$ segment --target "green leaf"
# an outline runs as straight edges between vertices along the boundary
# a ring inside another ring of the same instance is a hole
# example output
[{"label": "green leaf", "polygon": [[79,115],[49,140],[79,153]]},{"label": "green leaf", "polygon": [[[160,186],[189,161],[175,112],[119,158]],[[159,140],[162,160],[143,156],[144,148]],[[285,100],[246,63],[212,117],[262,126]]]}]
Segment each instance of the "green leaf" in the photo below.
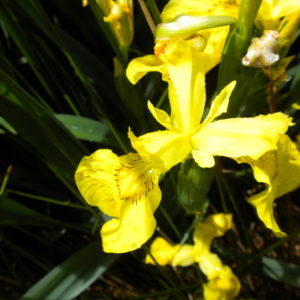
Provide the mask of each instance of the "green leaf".
[{"label": "green leaf", "polygon": [[280,281],[287,283],[292,286],[299,288],[300,288],[300,266],[295,264],[283,262],[270,258],[266,257],[262,257],[263,273],[269,277],[275,280]]},{"label": "green leaf", "polygon": [[[17,131],[2,117],[0,117],[0,125],[2,126],[13,134],[17,134]],[[5,131],[1,129],[0,130],[0,134],[6,133],[5,132]]]},{"label": "green leaf", "polygon": [[180,171],[178,175],[178,183],[177,188],[179,201],[181,205],[185,208],[188,213],[203,214],[206,212],[208,202],[206,198],[214,175],[213,169],[200,168],[194,160],[190,159],[181,165]]},{"label": "green leaf", "polygon": [[146,100],[140,90],[138,90],[138,86],[135,86],[130,83],[126,76],[125,70],[116,57],[114,60],[114,66],[115,70],[114,71],[115,87],[120,98],[129,111],[139,120],[141,127],[145,126],[145,116],[143,108],[146,107]]},{"label": "green leaf", "polygon": [[76,116],[74,115],[56,114],[56,118],[66,126],[72,133],[76,138],[93,142],[97,142],[117,147],[119,147],[119,143],[118,143],[108,127],[104,124],[100,122],[84,117]]},{"label": "green leaf", "polygon": [[[223,119],[235,117],[241,112],[241,107],[244,107],[242,112],[244,116],[251,116],[252,113],[257,113],[262,106],[267,106],[266,97],[265,86],[268,81],[266,76],[263,75],[261,70],[251,67],[247,67],[242,64],[242,58],[246,55],[248,46],[250,45],[250,39],[244,39],[235,29],[228,37],[222,55],[218,78],[218,93],[220,93],[222,89],[232,81],[236,80],[236,86],[231,95],[228,108],[227,113],[222,114],[221,118]],[[252,101],[256,102],[254,106]]]},{"label": "green leaf", "polygon": [[44,277],[22,296],[19,300],[70,300],[78,296],[109,268],[112,263],[119,257],[119,255],[106,253],[103,252],[100,239],[90,243],[61,264],[55,268]]},{"label": "green leaf", "polygon": [[0,195],[0,227],[12,226],[16,225],[35,226],[45,226],[60,227],[90,232],[90,231],[79,225],[75,224],[64,223],[42,214],[31,209],[15,201]]}]

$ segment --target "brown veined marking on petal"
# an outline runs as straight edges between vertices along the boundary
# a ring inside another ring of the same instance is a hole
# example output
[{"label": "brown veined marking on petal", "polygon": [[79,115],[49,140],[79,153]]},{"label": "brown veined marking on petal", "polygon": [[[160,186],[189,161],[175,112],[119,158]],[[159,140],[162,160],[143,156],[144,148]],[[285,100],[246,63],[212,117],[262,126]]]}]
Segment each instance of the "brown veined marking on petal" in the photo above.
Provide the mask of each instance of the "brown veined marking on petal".
[{"label": "brown veined marking on petal", "polygon": [[158,178],[160,173],[157,169],[153,168],[147,163],[145,162],[139,157],[136,159],[132,159],[131,158],[132,162],[125,163],[121,163],[121,167],[118,171],[116,176],[117,178],[117,183],[120,195],[120,199],[127,201],[128,200],[132,200],[132,202],[136,202],[141,199],[142,194],[143,195],[147,196],[148,192],[154,189],[154,188],[158,183]]},{"label": "brown veined marking on petal", "polygon": [[[258,167],[266,172],[273,182],[276,178],[278,174],[278,161],[277,152],[276,150],[272,150],[267,152],[257,160],[254,160],[248,156],[242,157],[237,158],[236,160],[240,163],[245,163],[249,164],[253,167],[254,166]],[[271,166],[275,161],[276,166],[275,168]],[[275,172],[273,171],[276,170]]]}]

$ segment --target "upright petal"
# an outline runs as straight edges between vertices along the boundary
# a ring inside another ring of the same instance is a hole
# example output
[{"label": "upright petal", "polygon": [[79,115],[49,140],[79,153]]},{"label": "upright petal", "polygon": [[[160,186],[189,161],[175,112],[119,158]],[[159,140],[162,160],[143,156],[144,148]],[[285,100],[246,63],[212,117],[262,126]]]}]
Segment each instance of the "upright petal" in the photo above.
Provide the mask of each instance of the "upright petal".
[{"label": "upright petal", "polygon": [[154,167],[158,169],[162,172],[165,172],[175,165],[183,161],[188,155],[191,151],[191,147],[189,143],[189,137],[184,134],[179,134],[173,131],[159,131],[146,134],[137,138],[130,130],[128,134],[131,141],[132,145],[134,149],[138,152],[143,159],[148,162]]},{"label": "upright petal", "polygon": [[132,251],[140,247],[152,236],[156,227],[156,221],[153,216],[154,211],[151,203],[157,203],[161,197],[161,193],[158,187],[157,187],[150,191],[147,196],[143,195],[141,197],[138,201],[132,201],[131,199],[123,200],[120,210],[120,217],[112,219],[104,224],[101,230],[101,234],[104,252],[121,253]]},{"label": "upright petal", "polygon": [[148,107],[152,115],[153,115],[156,120],[156,121],[169,130],[174,131],[176,131],[172,123],[171,119],[168,114],[164,111],[156,108],[152,105],[150,101],[148,101]]},{"label": "upright petal", "polygon": [[229,99],[234,88],[236,84],[236,81],[233,81],[224,88],[221,92],[215,99],[212,104],[209,112],[206,118],[202,124],[202,126],[210,123],[220,115],[226,112],[228,107]]},{"label": "upright petal", "polygon": [[190,133],[200,122],[203,113],[205,102],[205,75],[204,77],[205,68],[209,60],[207,55],[202,53],[196,52],[188,43],[183,40],[177,40],[177,41],[168,45],[165,50],[164,60],[166,61],[168,72],[170,78],[169,87],[169,95],[171,107],[171,117],[174,127],[185,133]]},{"label": "upright petal", "polygon": [[201,156],[197,157],[197,162],[200,167],[206,167],[207,157],[209,156],[223,156],[232,158],[236,158],[242,156],[249,156],[254,159],[257,159],[266,152],[277,148],[276,144],[278,140],[279,134],[285,133],[289,126],[293,125],[291,118],[281,113],[277,113],[264,116],[262,115],[252,118],[241,118],[221,120],[205,125],[191,138],[192,149],[200,151],[204,158],[203,164],[201,160]]}]

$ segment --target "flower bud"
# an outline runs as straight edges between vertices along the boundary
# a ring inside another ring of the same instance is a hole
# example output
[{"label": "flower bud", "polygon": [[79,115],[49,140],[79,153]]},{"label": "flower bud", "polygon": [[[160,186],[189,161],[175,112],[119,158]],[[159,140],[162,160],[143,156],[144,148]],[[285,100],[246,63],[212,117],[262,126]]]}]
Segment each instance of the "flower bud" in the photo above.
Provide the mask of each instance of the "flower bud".
[{"label": "flower bud", "polygon": [[270,66],[275,63],[279,60],[279,55],[276,51],[280,44],[277,40],[279,37],[279,32],[272,30],[266,30],[261,38],[254,38],[251,40],[251,44],[248,49],[246,56],[242,60],[243,65],[250,67],[254,67],[261,68]]}]

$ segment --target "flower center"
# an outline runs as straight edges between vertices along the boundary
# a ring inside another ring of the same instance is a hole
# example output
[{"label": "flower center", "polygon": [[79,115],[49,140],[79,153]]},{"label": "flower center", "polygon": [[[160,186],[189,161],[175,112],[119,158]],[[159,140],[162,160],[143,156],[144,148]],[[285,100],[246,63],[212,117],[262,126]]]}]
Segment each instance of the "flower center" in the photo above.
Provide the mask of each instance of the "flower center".
[{"label": "flower center", "polygon": [[129,153],[131,154],[119,158],[120,160],[121,166],[117,172],[116,176],[120,195],[120,199],[136,201],[140,200],[141,196],[145,196],[157,186],[160,173],[160,171],[154,168],[148,163],[142,160],[138,154]]}]

